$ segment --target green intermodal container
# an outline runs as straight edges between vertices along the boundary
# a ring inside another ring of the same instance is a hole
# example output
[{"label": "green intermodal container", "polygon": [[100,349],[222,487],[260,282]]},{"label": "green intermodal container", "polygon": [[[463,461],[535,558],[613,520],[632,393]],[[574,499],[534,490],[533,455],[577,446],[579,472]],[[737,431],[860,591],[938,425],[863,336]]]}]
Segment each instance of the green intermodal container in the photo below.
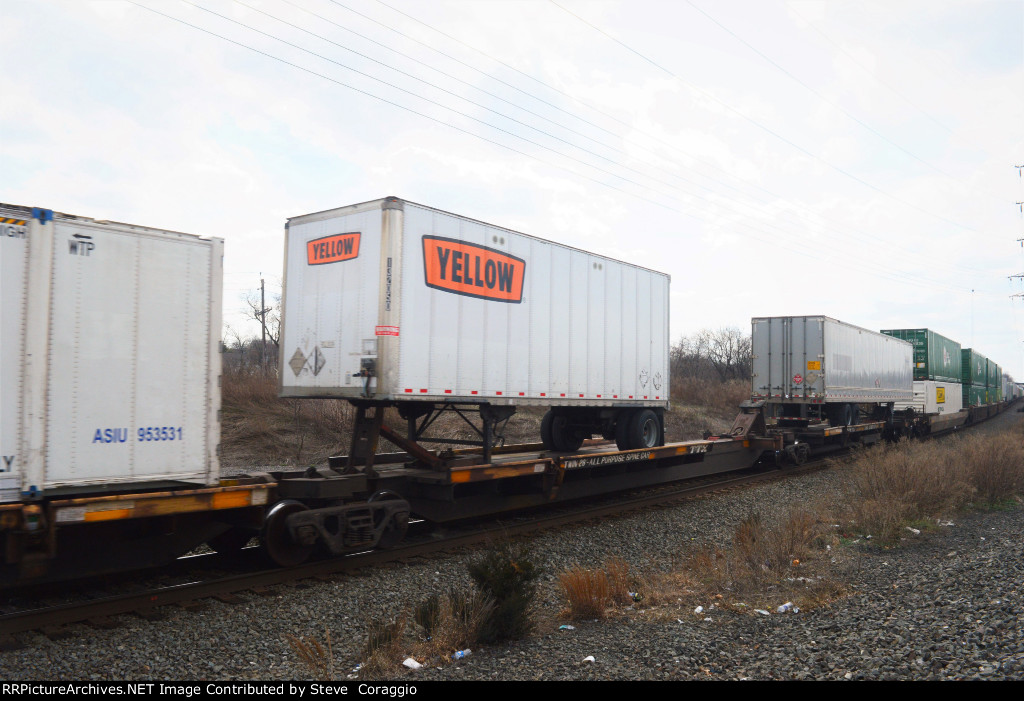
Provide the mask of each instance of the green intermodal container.
[{"label": "green intermodal container", "polygon": [[989,403],[987,396],[988,388],[983,385],[963,385],[962,391],[963,399],[963,408],[967,408],[973,406],[981,406]]},{"label": "green intermodal container", "polygon": [[983,387],[987,385],[988,379],[988,361],[986,357],[969,348],[967,349],[962,349],[961,380],[965,387],[965,395],[967,385],[979,385]]},{"label": "green intermodal container", "polygon": [[1002,400],[1002,367],[989,360],[989,367],[988,391],[990,403],[997,402]]},{"label": "green intermodal container", "polygon": [[912,343],[913,351],[914,380],[927,380],[953,382],[962,382],[962,353],[960,344],[928,329],[896,329],[880,331],[882,333]]}]

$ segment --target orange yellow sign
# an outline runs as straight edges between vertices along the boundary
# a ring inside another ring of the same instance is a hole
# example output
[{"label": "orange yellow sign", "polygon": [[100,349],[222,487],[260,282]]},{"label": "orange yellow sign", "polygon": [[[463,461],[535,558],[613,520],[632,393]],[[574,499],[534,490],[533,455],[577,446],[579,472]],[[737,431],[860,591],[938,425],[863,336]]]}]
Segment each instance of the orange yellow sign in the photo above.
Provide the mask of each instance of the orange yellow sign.
[{"label": "orange yellow sign", "polygon": [[338,262],[356,258],[359,252],[360,232],[351,232],[324,237],[307,242],[307,261],[309,265],[318,265]]},{"label": "orange yellow sign", "polygon": [[526,265],[525,260],[490,248],[454,239],[431,236],[423,236],[425,283],[429,287],[458,294],[507,303],[521,303]]}]

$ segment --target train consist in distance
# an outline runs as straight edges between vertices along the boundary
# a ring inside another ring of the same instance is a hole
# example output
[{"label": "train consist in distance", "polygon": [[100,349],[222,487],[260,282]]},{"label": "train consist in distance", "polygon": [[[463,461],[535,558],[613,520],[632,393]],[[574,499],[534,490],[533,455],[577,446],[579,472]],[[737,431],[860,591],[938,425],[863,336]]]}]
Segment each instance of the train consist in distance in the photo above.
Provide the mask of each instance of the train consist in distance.
[{"label": "train consist in distance", "polygon": [[[318,551],[336,554],[399,543],[412,516],[443,523],[638,487],[748,468],[759,462],[801,463],[813,454],[902,434],[949,430],[1001,411],[1012,397],[982,383],[975,357],[957,409],[948,377],[917,379],[918,362],[934,376],[938,355],[916,360],[912,343],[821,317],[755,318],[753,390],[728,435],[665,444],[664,413],[668,405],[668,277],[659,273],[391,197],[292,219],[287,224],[280,394],[354,403],[358,415],[348,454],[307,469],[278,469],[221,479],[218,455],[221,359],[219,354],[222,240],[0,204],[0,446],[0,588],[163,564],[205,543],[222,552],[237,551],[257,535],[268,558],[282,567],[301,563]],[[504,446],[501,425],[520,405],[547,406],[539,444]],[[429,433],[436,416],[450,410],[477,424],[478,441],[459,441]],[[406,424],[404,432],[384,423],[386,407],[395,407]],[[400,453],[378,454],[381,436],[401,448]],[[943,409],[930,411],[941,388]]]}]

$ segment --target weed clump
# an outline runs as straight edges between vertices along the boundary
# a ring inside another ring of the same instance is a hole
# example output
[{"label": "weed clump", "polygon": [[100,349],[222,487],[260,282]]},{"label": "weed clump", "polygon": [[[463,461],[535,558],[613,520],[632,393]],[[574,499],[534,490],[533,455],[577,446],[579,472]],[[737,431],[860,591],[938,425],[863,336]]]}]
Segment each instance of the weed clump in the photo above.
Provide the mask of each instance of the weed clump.
[{"label": "weed clump", "polygon": [[535,585],[541,571],[532,563],[527,547],[506,543],[471,561],[468,568],[471,577],[481,591],[492,603],[492,607],[482,622],[478,637],[481,642],[488,643],[525,637],[532,628],[530,613],[535,593]]},{"label": "weed clump", "polygon": [[402,657],[404,640],[404,635],[407,625],[406,614],[388,621],[370,621],[367,632],[367,638],[364,648],[364,661],[359,671],[360,679],[381,679],[386,678]]},{"label": "weed clump", "polygon": [[934,520],[970,506],[985,508],[999,505],[1024,492],[1024,449],[1018,432],[997,435],[958,437],[938,442],[905,441],[864,452],[852,464],[845,496],[848,519],[860,529],[879,538],[881,542],[890,543],[899,539],[906,525]]},{"label": "weed clump", "polygon": [[589,570],[577,566],[559,575],[559,582],[569,606],[569,617],[576,619],[594,618],[599,619],[604,618],[609,607],[617,603],[622,604],[632,603],[632,598],[629,591],[630,579],[629,563],[617,557],[606,562],[603,569]]},{"label": "weed clump", "polygon": [[610,586],[607,573],[600,570],[588,570],[577,566],[559,575],[559,582],[568,602],[570,618],[579,619],[605,619],[607,605],[611,602]]},{"label": "weed clump", "polygon": [[471,647],[478,641],[481,628],[493,609],[493,603],[481,592],[471,592],[452,589],[443,597],[436,594],[430,596],[416,607],[415,620],[423,630],[427,642],[420,649],[427,656],[439,656],[443,660],[449,660],[454,652]]}]

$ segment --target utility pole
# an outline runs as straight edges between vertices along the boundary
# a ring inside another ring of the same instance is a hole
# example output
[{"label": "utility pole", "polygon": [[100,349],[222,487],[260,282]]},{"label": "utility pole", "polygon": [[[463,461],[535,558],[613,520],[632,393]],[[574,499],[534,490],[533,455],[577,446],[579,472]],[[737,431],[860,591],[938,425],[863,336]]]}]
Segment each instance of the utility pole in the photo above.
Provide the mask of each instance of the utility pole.
[{"label": "utility pole", "polygon": [[261,361],[261,367],[264,374],[266,374],[266,329],[265,318],[267,310],[265,304],[265,285],[264,280],[261,276],[261,309],[260,313],[262,332]]}]

